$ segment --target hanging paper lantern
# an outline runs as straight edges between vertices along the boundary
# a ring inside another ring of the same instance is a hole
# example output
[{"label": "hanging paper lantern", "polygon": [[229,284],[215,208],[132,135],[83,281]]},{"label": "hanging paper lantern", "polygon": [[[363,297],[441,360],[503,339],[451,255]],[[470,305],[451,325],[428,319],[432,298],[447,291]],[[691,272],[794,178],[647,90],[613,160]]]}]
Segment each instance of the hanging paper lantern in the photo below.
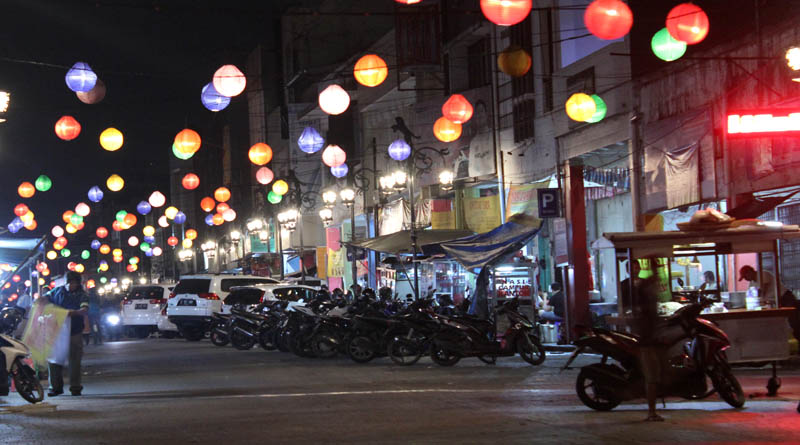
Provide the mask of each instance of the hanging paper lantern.
[{"label": "hanging paper lantern", "polygon": [[151,244],[155,243],[155,237],[151,236],[144,236],[144,241]]},{"label": "hanging paper lantern", "polygon": [[231,97],[236,96],[243,92],[246,86],[246,79],[243,73],[234,65],[224,65],[215,72],[213,79],[213,86],[218,92],[224,96]]},{"label": "hanging paper lantern", "polygon": [[173,155],[177,158],[181,160],[187,160],[193,157],[194,153],[183,153],[179,152],[175,143],[173,143],[172,148]]},{"label": "hanging paper lantern", "polygon": [[529,14],[532,8],[532,0],[481,0],[480,3],[481,10],[486,18],[497,25],[502,26],[510,26],[518,23],[524,20]]},{"label": "hanging paper lantern", "polygon": [[331,174],[335,177],[337,178],[341,178],[346,176],[349,170],[349,169],[346,163],[336,167],[330,167]]},{"label": "hanging paper lantern", "polygon": [[124,222],[124,219],[128,212],[124,210],[119,210],[115,215],[115,220],[121,223]]},{"label": "hanging paper lantern", "polygon": [[23,204],[19,204],[15,206],[14,211],[15,215],[17,216],[21,216],[29,212],[29,208],[27,205]]},{"label": "hanging paper lantern", "polygon": [[225,222],[223,217],[221,214],[217,213],[213,215],[212,220],[213,224],[216,226],[222,225]]},{"label": "hanging paper lantern", "polygon": [[210,212],[214,209],[216,202],[210,197],[205,197],[201,200],[200,205],[201,209],[206,212]]},{"label": "hanging paper lantern", "polygon": [[163,206],[166,202],[166,198],[160,191],[155,191],[149,196],[148,202],[152,207],[157,208]]},{"label": "hanging paper lantern", "polygon": [[140,201],[137,205],[137,212],[141,215],[146,215],[150,213],[152,209],[152,206],[146,201]]},{"label": "hanging paper lantern", "polygon": [[683,3],[674,7],[668,14],[666,21],[666,28],[671,36],[676,40],[690,45],[699,43],[706,37],[709,31],[709,19],[705,12],[698,6],[692,3]]},{"label": "hanging paper lantern", "polygon": [[214,225],[213,220],[213,215],[211,214],[207,214],[204,220],[204,221],[208,226],[212,226]]},{"label": "hanging paper lantern", "polygon": [[115,151],[121,148],[123,144],[124,140],[123,135],[120,131],[115,128],[111,127],[103,131],[100,136],[100,141],[101,147],[108,151]]},{"label": "hanging paper lantern", "polygon": [[90,252],[87,250],[83,250],[81,253],[81,258],[85,260],[90,258]]},{"label": "hanging paper lantern", "polygon": [[134,247],[138,245],[139,243],[139,239],[135,236],[130,236],[128,239],[128,244],[129,246]]},{"label": "hanging paper lantern", "polygon": [[219,203],[216,207],[216,213],[222,214],[225,210],[229,209],[231,207],[226,203]]},{"label": "hanging paper lantern", "polygon": [[214,192],[214,198],[219,202],[225,202],[229,200],[231,196],[230,190],[225,187],[218,187]]},{"label": "hanging paper lantern", "polygon": [[193,243],[193,241],[189,239],[184,239],[182,242],[182,247],[185,249],[189,249],[192,247]]},{"label": "hanging paper lantern", "polygon": [[454,94],[442,105],[442,112],[443,116],[453,123],[462,124],[470,120],[473,114],[473,107],[469,101],[461,94]]},{"label": "hanging paper lantern", "polygon": [[174,145],[177,151],[183,154],[194,154],[200,149],[202,141],[199,134],[195,131],[187,128],[179,132],[174,139]]},{"label": "hanging paper lantern", "polygon": [[137,218],[135,214],[131,213],[129,213],[124,216],[122,223],[123,222],[126,226],[130,227],[134,226],[137,222]]},{"label": "hanging paper lantern", "polygon": [[222,214],[224,221],[229,222],[231,222],[235,220],[237,215],[235,211],[234,210],[229,208]]},{"label": "hanging paper lantern", "polygon": [[62,214],[62,220],[66,223],[70,223],[71,219],[70,221],[71,216],[74,214],[74,211],[70,210],[68,210],[63,213]]},{"label": "hanging paper lantern", "polygon": [[175,216],[177,215],[179,211],[176,207],[172,206],[169,206],[165,211],[164,215],[170,220],[174,220]]},{"label": "hanging paper lantern", "polygon": [[80,101],[86,104],[92,105],[98,103],[104,99],[106,92],[106,85],[98,78],[94,86],[91,90],[84,92],[82,91],[76,92],[76,95]]},{"label": "hanging paper lantern", "polygon": [[499,69],[504,73],[512,77],[521,77],[529,71],[532,65],[532,59],[530,54],[524,49],[517,45],[510,45],[498,55],[497,62]]},{"label": "hanging paper lantern", "polygon": [[65,247],[68,243],[67,239],[65,237],[61,236],[62,237],[58,237],[54,242],[54,248],[56,245],[61,246],[59,249]]},{"label": "hanging paper lantern", "polygon": [[78,230],[76,226],[71,223],[67,223],[69,224],[66,224],[65,229],[66,233],[71,234],[75,234]]},{"label": "hanging paper lantern", "polygon": [[451,142],[456,140],[461,136],[462,130],[462,125],[454,123],[444,117],[440,117],[434,124],[433,129],[434,136],[440,141],[445,142]]},{"label": "hanging paper lantern", "polygon": [[311,154],[321,150],[324,145],[324,140],[314,127],[305,127],[298,140],[298,147],[304,152]]},{"label": "hanging paper lantern", "polygon": [[106,183],[107,187],[110,191],[117,192],[121,190],[124,186],[124,182],[123,178],[116,174],[113,174],[108,178]]},{"label": "hanging paper lantern", "polygon": [[270,191],[267,196],[267,200],[272,204],[277,204],[281,202],[282,198],[282,196],[273,192],[274,191]]},{"label": "hanging paper lantern", "polygon": [[75,209],[75,213],[76,213],[82,217],[87,217],[90,213],[90,207],[86,203],[80,202],[82,203],[77,204]]},{"label": "hanging paper lantern", "polygon": [[109,233],[107,228],[101,226],[96,229],[96,236],[99,238],[103,239],[108,236]]},{"label": "hanging paper lantern", "polygon": [[74,213],[70,218],[70,223],[75,226],[77,227],[79,225],[83,222],[83,218],[80,214]]},{"label": "hanging paper lantern", "polygon": [[51,233],[53,236],[57,238],[63,236],[64,232],[64,230],[61,226],[57,225],[51,229]]},{"label": "hanging paper lantern", "polygon": [[116,231],[117,232],[121,231],[124,229],[122,223],[119,223],[121,222],[115,220],[115,221],[112,222],[112,230]]},{"label": "hanging paper lantern", "polygon": [[67,85],[69,89],[75,92],[88,92],[94,87],[97,81],[97,75],[92,70],[89,65],[83,62],[76,62],[66,74],[65,79]]},{"label": "hanging paper lantern", "polygon": [[411,148],[409,144],[403,139],[397,139],[391,143],[388,149],[389,156],[393,159],[397,161],[401,161],[405,160],[410,156],[411,152]]},{"label": "hanging paper lantern", "polygon": [[330,115],[338,115],[346,111],[350,103],[350,96],[342,87],[336,84],[331,84],[319,94],[318,101],[320,108],[326,113]]},{"label": "hanging paper lantern", "polygon": [[266,164],[271,161],[273,154],[272,150],[270,146],[264,143],[255,143],[250,149],[248,153],[249,158],[252,163],[256,165],[262,166]]},{"label": "hanging paper lantern", "polygon": [[126,266],[126,270],[130,273],[136,272],[138,270],[138,266],[133,264],[130,264]]},{"label": "hanging paper lantern", "polygon": [[116,257],[122,257],[123,253],[121,249],[117,248],[113,250],[112,255]]},{"label": "hanging paper lantern", "polygon": [[23,224],[28,224],[32,221],[33,221],[35,216],[33,212],[32,211],[28,211],[27,213],[19,217]]},{"label": "hanging paper lantern", "polygon": [[592,97],[584,93],[574,93],[566,102],[565,107],[567,115],[572,119],[579,122],[584,122],[591,118],[596,111],[596,104]]},{"label": "hanging paper lantern", "polygon": [[[256,173],[257,182],[263,185],[269,184],[274,178],[274,174],[270,168],[266,167],[261,167]],[[202,202],[201,205],[202,207]]]},{"label": "hanging paper lantern", "polygon": [[102,190],[97,186],[94,186],[89,190],[88,195],[89,200],[95,203],[100,202],[103,198],[104,194]]},{"label": "hanging paper lantern", "polygon": [[607,111],[607,106],[603,99],[596,94],[592,94],[591,97],[594,101],[596,106],[596,110],[594,114],[590,118],[585,121],[591,123],[595,123],[600,121],[606,117]]},{"label": "hanging paper lantern", "polygon": [[192,240],[196,239],[198,235],[197,231],[194,229],[189,229],[185,231],[185,237]]},{"label": "hanging paper lantern", "polygon": [[74,270],[75,272],[79,273],[83,273],[85,270],[85,268],[83,264],[76,264]]},{"label": "hanging paper lantern", "polygon": [[167,239],[167,243],[168,245],[173,247],[177,245],[179,241],[177,237],[173,236],[171,236]]},{"label": "hanging paper lantern", "polygon": [[157,220],[159,226],[163,228],[165,228],[169,227],[169,223],[167,217],[163,215]]},{"label": "hanging paper lantern", "polygon": [[287,182],[283,180],[278,180],[273,184],[272,189],[273,192],[281,196],[285,195],[288,191],[289,187]]},{"label": "hanging paper lantern", "polygon": [[81,126],[77,120],[71,116],[65,115],[58,120],[55,125],[55,134],[61,139],[67,141],[73,140],[79,136],[81,130]]},{"label": "hanging paper lantern", "polygon": [[322,157],[323,163],[330,167],[337,167],[345,163],[346,159],[346,154],[344,150],[337,145],[329,145],[323,152]]},{"label": "hanging paper lantern", "polygon": [[687,47],[686,43],[675,39],[671,36],[666,28],[662,28],[651,38],[651,48],[653,52],[658,58],[668,62],[676,60],[683,56],[685,54]]},{"label": "hanging paper lantern", "polygon": [[162,248],[157,246],[152,249],[152,251],[154,256],[160,256],[163,252]]},{"label": "hanging paper lantern", "polygon": [[72,254],[71,253],[70,249],[64,248],[60,251],[62,257],[68,257]]},{"label": "hanging paper lantern", "polygon": [[97,250],[100,248],[101,244],[99,240],[93,240],[90,245],[90,246],[93,250]]},{"label": "hanging paper lantern", "polygon": [[36,190],[33,184],[27,181],[21,183],[18,188],[18,194],[23,198],[29,198],[34,196]]},{"label": "hanging paper lantern", "polygon": [[40,175],[36,180],[34,184],[37,191],[45,192],[51,189],[52,185],[52,181],[48,176],[44,175]]},{"label": "hanging paper lantern", "polygon": [[177,212],[174,218],[174,222],[177,224],[182,224],[186,222],[187,217],[183,212],[179,211],[180,212]]},{"label": "hanging paper lantern", "polygon": [[12,222],[7,225],[7,229],[12,233],[16,233],[24,227],[24,224],[20,218],[21,217],[16,217]]},{"label": "hanging paper lantern", "polygon": [[51,260],[55,260],[57,257],[57,252],[53,250],[49,250],[46,255],[47,259]]},{"label": "hanging paper lantern", "polygon": [[374,87],[379,85],[384,82],[388,75],[388,68],[386,62],[380,57],[374,54],[367,54],[359,59],[356,63],[354,69],[354,76],[359,84],[369,87]]},{"label": "hanging paper lantern", "polygon": [[149,225],[145,226],[144,226],[142,230],[144,236],[153,236],[155,233],[155,229],[153,226]]},{"label": "hanging paper lantern", "polygon": [[185,189],[190,190],[194,190],[199,186],[200,182],[199,178],[196,174],[192,173],[188,173],[183,177],[182,181],[182,185]]},{"label": "hanging paper lantern", "polygon": [[633,15],[629,7],[622,0],[594,0],[586,9],[584,15],[584,22],[589,32],[600,39],[609,40],[613,40],[621,38],[628,34],[632,26],[633,20]]},{"label": "hanging paper lantern", "polygon": [[31,220],[30,222],[24,224],[24,228],[25,228],[30,231],[31,231],[35,230],[38,226],[38,224],[35,220]]},{"label": "hanging paper lantern", "polygon": [[231,98],[220,94],[214,87],[213,82],[207,84],[202,88],[201,95],[201,102],[207,109],[213,112],[217,112],[223,110],[230,104]]},{"label": "hanging paper lantern", "polygon": [[151,248],[150,244],[146,242],[142,242],[139,247],[141,248],[139,249],[146,253],[150,251],[151,249]]}]

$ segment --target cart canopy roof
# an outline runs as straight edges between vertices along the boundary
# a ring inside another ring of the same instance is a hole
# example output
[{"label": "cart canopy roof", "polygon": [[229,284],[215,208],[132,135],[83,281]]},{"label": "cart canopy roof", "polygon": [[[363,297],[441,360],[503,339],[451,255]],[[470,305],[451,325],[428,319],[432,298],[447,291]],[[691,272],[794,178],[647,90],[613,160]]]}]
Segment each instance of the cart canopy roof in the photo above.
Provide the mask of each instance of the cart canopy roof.
[{"label": "cart canopy roof", "polygon": [[[398,254],[413,254],[413,249],[410,230],[403,230],[391,234],[353,243],[343,243],[356,247],[385,253]],[[417,246],[423,246],[429,244],[436,244],[472,235],[474,232],[466,230],[416,230]]]}]

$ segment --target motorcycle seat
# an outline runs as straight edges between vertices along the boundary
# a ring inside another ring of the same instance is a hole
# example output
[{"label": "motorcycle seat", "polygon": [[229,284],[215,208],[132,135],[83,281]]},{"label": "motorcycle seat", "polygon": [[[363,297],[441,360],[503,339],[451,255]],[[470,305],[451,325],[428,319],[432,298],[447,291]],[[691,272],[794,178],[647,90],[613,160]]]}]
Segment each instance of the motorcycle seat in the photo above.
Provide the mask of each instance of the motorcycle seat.
[{"label": "motorcycle seat", "polygon": [[232,315],[253,320],[265,320],[269,317],[267,317],[263,315],[245,311],[238,311],[240,310],[233,311],[232,309]]}]

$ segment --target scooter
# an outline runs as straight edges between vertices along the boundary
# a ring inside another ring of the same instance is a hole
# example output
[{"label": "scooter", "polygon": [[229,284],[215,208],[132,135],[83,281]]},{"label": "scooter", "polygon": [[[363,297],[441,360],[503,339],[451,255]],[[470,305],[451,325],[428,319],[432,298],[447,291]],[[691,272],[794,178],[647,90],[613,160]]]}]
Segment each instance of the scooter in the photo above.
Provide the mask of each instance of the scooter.
[{"label": "scooter", "polygon": [[[724,351],[730,346],[727,335],[718,327],[711,322],[699,317],[704,308],[714,301],[705,299],[698,303],[688,304],[668,317],[655,335],[656,342],[668,352],[661,364],[662,374],[659,397],[677,396],[689,399],[702,399],[716,392],[730,405],[736,408],[742,407],[745,402],[743,391],[738,381],[732,373]],[[561,370],[568,369],[570,364],[583,352],[591,350],[602,355],[601,362],[582,367],[576,381],[577,396],[586,406],[599,411],[608,411],[618,406],[621,402],[645,397],[645,378],[640,363],[641,345],[639,337],[623,332],[595,328],[587,331],[585,335],[575,342],[577,348]],[[708,389],[707,376],[712,381],[712,389]],[[614,359],[614,363],[609,363],[608,358]]]},{"label": "scooter", "polygon": [[0,333],[12,336],[23,319],[24,310],[14,307],[4,307],[0,312]]},{"label": "scooter", "polygon": [[17,392],[27,401],[34,404],[40,402],[44,399],[44,390],[34,371],[29,365],[25,364],[23,360],[31,355],[27,346],[21,342],[6,335],[0,334],[0,352],[4,354],[6,370],[13,380]]}]

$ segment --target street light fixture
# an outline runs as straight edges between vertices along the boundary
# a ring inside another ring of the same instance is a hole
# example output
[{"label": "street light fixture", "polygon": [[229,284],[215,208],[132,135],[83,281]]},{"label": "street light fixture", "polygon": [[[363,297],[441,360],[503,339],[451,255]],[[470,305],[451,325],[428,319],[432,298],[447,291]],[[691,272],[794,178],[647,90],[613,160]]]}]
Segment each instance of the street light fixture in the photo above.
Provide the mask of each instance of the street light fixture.
[{"label": "street light fixture", "polygon": [[332,209],[328,208],[324,208],[319,211],[319,215],[323,223],[326,227],[330,225],[333,221],[333,213]]},{"label": "street light fixture", "polygon": [[449,170],[443,170],[439,175],[439,180],[442,190],[449,191],[453,189],[453,185],[454,177],[453,172]]},{"label": "street light fixture", "polygon": [[379,180],[380,188],[381,192],[388,195],[394,193],[395,180],[393,174],[382,176]]},{"label": "street light fixture", "polygon": [[253,232],[262,230],[264,226],[264,224],[263,220],[259,219],[253,219],[249,221],[248,221],[246,225],[248,232]]},{"label": "street light fixture", "polygon": [[278,218],[279,222],[287,231],[292,232],[296,229],[298,217],[298,211],[295,209],[290,209],[285,211],[278,214]]},{"label": "street light fixture", "polygon": [[322,194],[322,198],[326,208],[332,208],[335,204],[337,200],[337,195],[336,191],[332,190],[327,190]]},{"label": "street light fixture", "polygon": [[180,260],[183,261],[187,261],[191,260],[194,254],[192,250],[190,249],[183,249],[179,251],[178,255]]},{"label": "street light fixture", "polygon": [[402,170],[396,170],[392,175],[394,182],[394,189],[399,192],[405,190],[408,182],[408,177],[406,172]]},{"label": "street light fixture", "polygon": [[207,254],[209,256],[214,256],[216,249],[217,246],[215,242],[210,240],[201,244],[201,248],[203,252]]},{"label": "street light fixture", "polygon": [[348,187],[341,190],[340,193],[340,197],[343,203],[347,206],[353,206],[355,202],[355,196],[356,194],[353,188]]},{"label": "street light fixture", "polygon": [[230,232],[230,236],[231,240],[234,244],[238,244],[241,239],[241,234],[238,230],[234,230]]}]

